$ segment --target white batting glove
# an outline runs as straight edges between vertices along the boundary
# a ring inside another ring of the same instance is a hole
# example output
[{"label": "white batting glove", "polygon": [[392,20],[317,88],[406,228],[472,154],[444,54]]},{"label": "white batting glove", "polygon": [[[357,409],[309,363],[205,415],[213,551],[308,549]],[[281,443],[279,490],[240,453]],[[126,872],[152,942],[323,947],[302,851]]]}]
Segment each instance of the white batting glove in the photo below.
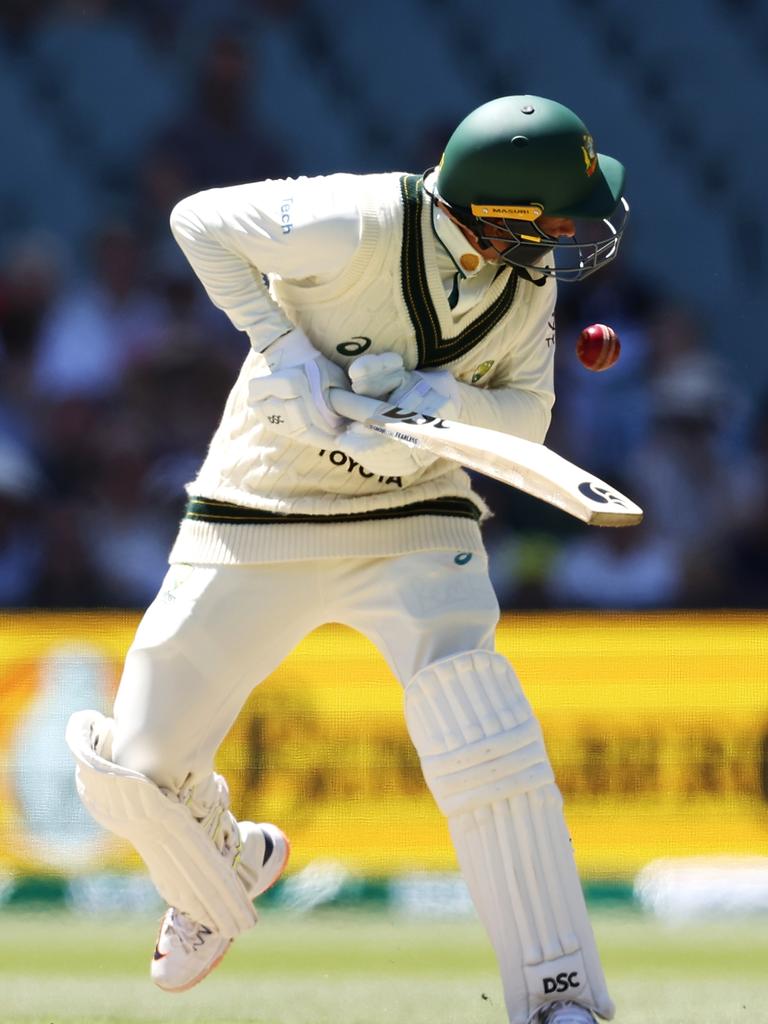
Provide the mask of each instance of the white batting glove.
[{"label": "white batting glove", "polygon": [[395,352],[365,354],[352,361],[347,369],[353,392],[370,397],[383,399],[402,386],[410,374],[405,369],[401,355]]},{"label": "white batting glove", "polygon": [[440,417],[446,419],[455,419],[459,417],[461,402],[459,383],[449,371],[432,370],[406,372],[406,380],[386,398],[391,404],[399,406],[405,411]]},{"label": "white batting glove", "polygon": [[[398,371],[394,361],[381,365],[380,380],[387,380],[387,374],[401,374],[404,379],[390,394],[383,396],[361,387],[372,387],[376,382],[376,365],[365,366],[365,373],[354,375],[355,364],[376,357],[362,356],[351,364],[348,371],[354,392],[372,397],[386,397],[387,401],[407,411],[445,418],[457,418],[460,407],[459,383],[447,371],[405,371],[399,356],[394,353],[385,353],[381,356],[396,357],[402,369]],[[362,464],[367,471],[386,476],[407,476],[427,468],[439,457],[425,449],[410,447],[372,431],[362,424],[352,423],[337,439],[336,446]]]},{"label": "white batting glove", "polygon": [[262,352],[259,371],[249,382],[249,404],[255,417],[267,430],[293,438],[300,443],[325,447],[330,439],[337,435],[345,421],[331,407],[327,399],[329,387],[349,388],[349,381],[344,371],[315,348],[304,332],[297,328],[279,339]]},{"label": "white batting glove", "polygon": [[439,415],[445,418],[454,418],[458,415],[460,403],[460,385],[448,371],[409,371],[405,369],[401,355],[395,352],[365,354],[352,361],[348,368],[349,379],[354,393],[376,398],[383,399],[406,410],[427,415]]}]

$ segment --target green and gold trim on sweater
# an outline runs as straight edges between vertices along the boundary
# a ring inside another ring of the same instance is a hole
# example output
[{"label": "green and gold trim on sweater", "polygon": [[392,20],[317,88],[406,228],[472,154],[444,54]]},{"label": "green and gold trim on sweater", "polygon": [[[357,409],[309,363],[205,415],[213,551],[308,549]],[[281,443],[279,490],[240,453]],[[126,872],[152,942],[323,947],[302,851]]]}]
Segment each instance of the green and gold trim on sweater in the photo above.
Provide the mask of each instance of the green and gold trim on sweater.
[{"label": "green and gold trim on sweater", "polygon": [[402,175],[400,183],[403,208],[403,237],[401,255],[401,272],[402,290],[409,316],[415,332],[419,357],[418,368],[431,368],[444,365],[460,357],[480,343],[504,318],[512,307],[516,292],[518,276],[511,268],[507,271],[507,280],[501,293],[489,307],[454,337],[443,338],[438,316],[430,294],[423,251],[422,213],[424,201],[423,177],[416,175]]},{"label": "green and gold trim on sweater", "polygon": [[480,521],[481,511],[470,499],[457,497],[444,497],[421,501],[393,508],[382,508],[343,514],[330,514],[278,513],[212,499],[192,496],[186,503],[184,519],[213,523],[253,525],[346,523],[398,519],[414,516],[443,516]]}]

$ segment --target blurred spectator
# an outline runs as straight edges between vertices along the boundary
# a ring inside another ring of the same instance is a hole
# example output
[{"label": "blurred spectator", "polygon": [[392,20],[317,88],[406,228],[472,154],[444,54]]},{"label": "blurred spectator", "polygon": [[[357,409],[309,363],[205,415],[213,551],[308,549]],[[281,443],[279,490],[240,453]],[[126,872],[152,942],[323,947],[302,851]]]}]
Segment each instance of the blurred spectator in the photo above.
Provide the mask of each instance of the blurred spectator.
[{"label": "blurred spectator", "polygon": [[135,451],[130,437],[126,437],[124,446],[110,445],[103,453],[103,462],[94,477],[94,499],[84,511],[84,529],[89,542],[91,560],[105,593],[106,603],[117,606],[144,607],[155,597],[167,569],[167,557],[181,514],[169,520],[164,514],[165,510],[152,504],[145,485],[148,464],[145,454]]},{"label": "blurred spectator", "polygon": [[35,355],[40,331],[58,293],[65,275],[66,259],[62,244],[56,237],[42,232],[33,232],[16,239],[8,248],[0,272],[0,339],[5,365],[5,373],[12,373],[15,377],[23,377]]},{"label": "blurred spectator", "polygon": [[39,412],[31,379],[41,333],[63,284],[66,266],[64,249],[57,238],[41,232],[35,232],[18,238],[10,244],[0,269],[0,429],[24,446],[34,447],[41,442]]},{"label": "blurred spectator", "polygon": [[709,329],[694,306],[659,295],[648,321],[648,336],[650,344],[648,393],[650,399],[658,382],[664,381],[666,377],[677,378],[683,366],[707,365],[710,377],[720,379],[720,399],[722,406],[719,417],[719,430],[723,444],[744,443],[744,431],[750,412],[750,401],[747,394],[736,389],[731,380],[729,367],[722,357],[715,355]]},{"label": "blurred spectator", "polygon": [[186,58],[188,38],[210,37],[219,25],[237,26],[243,30],[263,28],[265,17],[275,20],[289,20],[299,15],[306,0],[248,0],[247,4],[239,0],[219,0],[214,4],[207,0],[122,0],[124,12],[140,25],[147,39],[158,49],[179,52]]},{"label": "blurred spectator", "polygon": [[36,509],[44,489],[42,475],[33,458],[18,445],[6,438],[0,438],[0,606],[6,607],[23,606],[31,602],[42,570],[43,560]]},{"label": "blurred spectator", "polygon": [[757,405],[757,413],[750,436],[751,445],[737,464],[736,472],[740,481],[739,491],[733,497],[733,514],[723,559],[724,582],[723,601],[732,607],[768,608],[768,391]]},{"label": "blurred spectator", "polygon": [[227,316],[213,305],[173,239],[166,220],[164,238],[154,247],[149,265],[151,284],[156,295],[163,302],[165,317],[163,343],[149,352],[149,361],[158,365],[182,352],[187,360],[192,354],[203,360],[224,361],[234,372],[238,372],[248,345],[247,336],[234,328]]},{"label": "blurred spectator", "polygon": [[137,174],[136,191],[132,221],[149,245],[165,248],[172,242],[169,225],[170,213],[177,202],[194,191],[190,170],[167,141],[157,141],[140,160]]},{"label": "blurred spectator", "polygon": [[21,52],[25,50],[41,20],[45,17],[48,11],[53,5],[53,0],[4,0],[0,6],[0,32],[10,51]]},{"label": "blurred spectator", "polygon": [[564,545],[551,566],[547,586],[551,605],[558,607],[621,609],[649,609],[675,606],[681,594],[683,585],[683,567],[674,545],[644,525],[627,528],[593,530]]},{"label": "blurred spectator", "polygon": [[149,177],[148,184],[165,190],[164,203],[169,198],[168,185],[172,182],[183,191],[174,200],[202,189],[268,178],[279,178],[289,174],[288,160],[266,130],[259,127],[257,113],[251,100],[253,90],[251,77],[259,65],[258,55],[247,50],[245,44],[234,34],[223,32],[215,36],[208,46],[186,110],[175,124],[170,125],[158,138],[153,149],[152,165],[155,173]]},{"label": "blurred spectator", "polygon": [[541,609],[549,607],[553,602],[547,584],[553,563],[565,542],[554,532],[548,533],[540,529],[517,530],[501,523],[498,528],[485,532],[485,542],[489,557],[490,577],[502,609]]},{"label": "blurred spectator", "polygon": [[134,445],[140,445],[155,457],[179,459],[188,465],[194,461],[195,466],[202,461],[211,433],[218,421],[222,408],[237,372],[232,368],[228,351],[213,345],[208,351],[191,343],[168,348],[154,359],[137,367],[127,378],[123,395],[122,414]]},{"label": "blurred spectator", "polygon": [[184,18],[185,12],[190,5],[189,0],[132,0],[126,6],[125,13],[136,21],[148,41],[159,50],[172,50],[177,39],[178,29]]},{"label": "blurred spectator", "polygon": [[289,19],[301,16],[301,10],[304,5],[304,0],[258,0],[258,5],[263,12],[276,19]]},{"label": "blurred spectator", "polygon": [[649,336],[651,345],[650,358],[650,370],[653,377],[661,378],[669,370],[674,370],[681,360],[701,353],[707,335],[703,325],[690,307],[660,297],[650,314],[649,323]]},{"label": "blurred spectator", "polygon": [[163,304],[150,288],[143,272],[145,256],[141,241],[130,227],[120,222],[103,226],[94,245],[91,276],[62,296],[50,313],[40,338],[34,374],[34,383],[41,396],[61,399],[73,396],[107,397],[116,390],[127,367],[162,344],[163,331],[167,321]]},{"label": "blurred spectator", "polygon": [[74,396],[62,400],[42,402],[39,409],[41,438],[45,441],[41,449],[45,471],[58,500],[69,499],[85,502],[90,498],[89,490],[105,435],[105,425],[109,410],[107,403],[79,396]]},{"label": "blurred spectator", "polygon": [[732,393],[723,367],[706,352],[678,356],[653,382],[653,431],[647,443],[630,453],[628,463],[629,491],[645,490],[645,509],[656,533],[672,544],[683,567],[684,581],[681,596],[684,603],[705,606],[716,602],[722,587],[722,564],[723,544],[729,532],[740,481],[726,443],[727,428],[732,410]]},{"label": "blurred spectator", "polygon": [[70,499],[58,499],[55,504],[46,507],[41,518],[41,549],[44,553],[43,567],[29,603],[35,607],[76,609],[109,606],[111,602],[93,561],[90,543],[86,535],[82,504]]}]

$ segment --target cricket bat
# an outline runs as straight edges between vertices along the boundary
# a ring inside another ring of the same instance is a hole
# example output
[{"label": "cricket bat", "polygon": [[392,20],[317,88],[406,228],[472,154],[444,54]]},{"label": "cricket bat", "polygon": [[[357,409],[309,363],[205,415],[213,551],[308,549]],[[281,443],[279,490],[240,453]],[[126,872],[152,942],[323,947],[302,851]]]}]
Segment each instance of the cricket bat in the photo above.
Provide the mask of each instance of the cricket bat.
[{"label": "cricket bat", "polygon": [[338,414],[411,447],[419,447],[514,487],[554,506],[590,525],[616,527],[636,525],[643,519],[643,509],[602,480],[563,458],[544,445],[498,431],[411,412],[382,401],[333,387],[329,400]]}]

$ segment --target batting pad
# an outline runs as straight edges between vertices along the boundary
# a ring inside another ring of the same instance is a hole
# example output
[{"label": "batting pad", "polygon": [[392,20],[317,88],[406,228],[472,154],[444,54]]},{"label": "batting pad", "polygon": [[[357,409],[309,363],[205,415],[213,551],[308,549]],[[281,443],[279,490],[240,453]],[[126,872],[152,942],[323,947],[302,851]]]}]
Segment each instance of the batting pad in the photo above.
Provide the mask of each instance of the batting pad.
[{"label": "batting pad", "polygon": [[542,1006],[561,1000],[578,1002],[610,1020],[615,1010],[608,994],[562,812],[562,804],[538,724],[507,659],[491,651],[474,650],[433,663],[417,673],[406,689],[406,721],[421,761],[424,777],[439,807],[447,817],[458,860],[479,915],[488,932],[500,966],[510,1024],[527,1024]]},{"label": "batting pad", "polygon": [[66,728],[66,741],[77,761],[76,776],[79,796],[96,821],[110,831],[130,841],[141,856],[159,893],[168,903],[226,937],[234,938],[258,922],[255,908],[235,870],[187,807],[172,794],[162,790],[143,774],[114,764],[96,750],[104,750],[106,737],[110,736],[112,720],[94,711],[81,711],[72,715]]}]

